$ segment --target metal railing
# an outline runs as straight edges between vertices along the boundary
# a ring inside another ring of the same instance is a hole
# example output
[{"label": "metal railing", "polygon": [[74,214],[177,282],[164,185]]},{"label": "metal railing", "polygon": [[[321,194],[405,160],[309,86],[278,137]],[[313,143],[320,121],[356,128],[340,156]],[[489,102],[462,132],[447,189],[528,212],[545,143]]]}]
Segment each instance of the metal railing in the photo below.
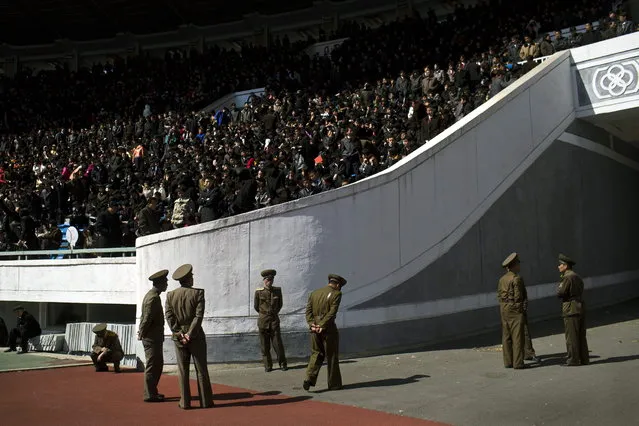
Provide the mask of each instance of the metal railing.
[{"label": "metal railing", "polygon": [[0,262],[12,260],[32,260],[36,259],[41,260],[69,259],[88,258],[111,257],[135,257],[136,247],[120,247],[118,248],[80,249],[71,250],[67,249],[61,250],[42,250],[20,251],[12,251],[0,252]]}]

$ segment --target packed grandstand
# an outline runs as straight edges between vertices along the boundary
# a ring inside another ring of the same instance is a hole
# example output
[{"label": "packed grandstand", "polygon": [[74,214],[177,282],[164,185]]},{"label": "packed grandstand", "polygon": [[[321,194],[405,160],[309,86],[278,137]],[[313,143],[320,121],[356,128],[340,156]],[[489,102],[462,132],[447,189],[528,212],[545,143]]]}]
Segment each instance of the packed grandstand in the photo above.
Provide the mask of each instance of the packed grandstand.
[{"label": "packed grandstand", "polygon": [[[488,100],[538,64],[537,59],[567,49],[634,32],[636,28],[624,13],[611,13],[609,1],[585,0],[578,2],[546,1],[517,4],[458,6],[452,15],[405,18],[373,29],[347,22],[335,37],[349,37],[328,56],[309,57],[304,50],[308,43],[291,43],[285,38],[272,40],[268,47],[244,45],[240,52],[211,47],[202,52],[172,52],[160,60],[144,55],[73,72],[65,68],[37,73],[24,67],[14,78],[3,78],[1,100],[2,123],[0,175],[2,220],[0,250],[58,249],[61,242],[60,224],[72,225],[82,231],[77,247],[86,248],[134,246],[136,237],[201,223],[305,197],[361,180],[393,165]],[[205,113],[204,106],[229,92],[265,87],[264,95],[251,97],[245,104]]]}]

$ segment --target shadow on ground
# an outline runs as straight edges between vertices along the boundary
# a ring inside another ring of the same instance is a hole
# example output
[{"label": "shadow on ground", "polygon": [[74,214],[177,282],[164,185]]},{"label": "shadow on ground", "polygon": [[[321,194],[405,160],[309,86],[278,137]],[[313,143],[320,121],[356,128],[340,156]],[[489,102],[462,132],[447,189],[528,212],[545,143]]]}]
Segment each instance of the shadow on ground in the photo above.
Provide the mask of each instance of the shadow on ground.
[{"label": "shadow on ground", "polygon": [[[587,312],[586,324],[588,328],[592,328],[639,319],[639,297],[632,300],[619,304],[602,308],[594,309]],[[481,333],[475,336],[434,344],[429,344],[400,351],[395,353],[406,353],[424,350],[439,350],[462,349],[469,349],[492,346],[501,344],[501,336],[500,329],[496,327],[490,330]],[[557,317],[536,322],[530,322],[530,331],[533,339],[564,333],[563,322],[558,308]],[[605,362],[602,360],[597,363]]]},{"label": "shadow on ground", "polygon": [[[350,383],[343,386],[343,390],[353,389],[357,389],[373,387],[380,387],[399,386],[412,383],[417,383],[421,379],[425,378],[429,378],[431,376],[425,375],[418,374],[420,375],[415,375],[405,378],[392,378],[370,381],[355,383]],[[330,391],[326,389],[324,390],[319,390],[313,393],[322,393]]]}]

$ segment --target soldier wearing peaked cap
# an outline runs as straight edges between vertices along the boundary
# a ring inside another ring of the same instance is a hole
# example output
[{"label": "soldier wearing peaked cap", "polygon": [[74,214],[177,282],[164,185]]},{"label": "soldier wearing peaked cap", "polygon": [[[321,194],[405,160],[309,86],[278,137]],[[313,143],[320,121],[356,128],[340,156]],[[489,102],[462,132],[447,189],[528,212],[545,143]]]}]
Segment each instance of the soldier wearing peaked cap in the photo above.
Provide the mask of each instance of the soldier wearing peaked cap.
[{"label": "soldier wearing peaked cap", "polygon": [[502,263],[502,267],[506,268],[506,273],[499,279],[497,293],[498,300],[500,304],[500,311],[502,330],[502,348],[504,364],[505,368],[511,368],[520,369],[524,368],[525,336],[524,326],[525,322],[524,311],[525,313],[526,290],[522,279],[518,274],[520,267],[519,257],[517,253],[511,253]]},{"label": "soldier wearing peaked cap", "polygon": [[342,277],[335,274],[329,274],[327,286],[313,291],[309,297],[306,309],[306,318],[311,334],[311,346],[312,352],[306,372],[306,378],[303,383],[303,388],[308,391],[311,386],[315,386],[319,372],[325,359],[327,363],[328,383],[328,390],[337,390],[342,389],[342,380],[339,365],[339,332],[335,322],[342,297],[341,289],[348,282]]},{"label": "soldier wearing peaked cap", "polygon": [[257,289],[254,296],[254,310],[259,313],[258,320],[258,327],[260,335],[260,342],[265,371],[268,372],[272,371],[271,342],[277,356],[280,367],[283,371],[287,370],[287,363],[284,346],[281,338],[279,313],[283,305],[282,288],[273,286],[274,278],[278,272],[272,269],[268,269],[261,272],[264,286]]},{"label": "soldier wearing peaked cap", "polygon": [[573,271],[574,261],[567,256],[560,254],[558,268],[561,275],[561,281],[558,287],[557,294],[562,301],[562,314],[564,323],[567,352],[567,360],[565,366],[576,366],[589,364],[589,352],[586,335],[585,314],[585,304],[583,298],[584,284],[580,276]]},{"label": "soldier wearing peaked cap", "polygon": [[164,314],[160,296],[162,292],[166,291],[168,284],[167,278],[169,270],[162,270],[153,274],[148,278],[152,283],[152,288],[145,294],[142,304],[142,310],[138,335],[138,339],[141,340],[144,348],[146,361],[144,379],[144,402],[160,402],[164,401],[164,395],[159,393],[157,388],[163,369]]},{"label": "soldier wearing peaked cap", "polygon": [[96,334],[92,348],[91,358],[95,366],[96,372],[104,372],[108,371],[107,362],[113,362],[115,374],[120,372],[120,362],[124,356],[119,337],[115,332],[107,329],[106,323],[102,323],[94,326],[93,331]]},{"label": "soldier wearing peaked cap", "polygon": [[26,311],[22,305],[17,305],[13,309],[17,316],[16,327],[10,330],[8,337],[8,342],[9,348],[4,351],[7,352],[15,352],[17,349],[17,341],[20,340],[22,351],[17,353],[23,354],[28,352],[28,347],[29,339],[33,338],[41,334],[41,328],[38,322],[33,315]]},{"label": "soldier wearing peaked cap", "polygon": [[173,273],[172,278],[180,282],[181,287],[167,293],[165,312],[168,325],[172,332],[172,338],[175,344],[178,369],[179,384],[181,392],[179,407],[185,409],[191,409],[191,398],[189,378],[191,355],[193,357],[197,378],[200,404],[201,408],[209,408],[214,406],[212,390],[208,370],[206,337],[201,325],[203,320],[205,305],[205,293],[203,289],[193,288],[193,268],[189,263],[181,266]]}]

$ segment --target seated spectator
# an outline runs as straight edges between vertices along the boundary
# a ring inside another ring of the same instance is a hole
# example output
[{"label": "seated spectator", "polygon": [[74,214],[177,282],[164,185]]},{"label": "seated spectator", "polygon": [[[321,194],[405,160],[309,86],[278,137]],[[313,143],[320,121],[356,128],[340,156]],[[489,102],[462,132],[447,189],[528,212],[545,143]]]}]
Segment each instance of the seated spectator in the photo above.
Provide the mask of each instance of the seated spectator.
[{"label": "seated spectator", "polygon": [[617,26],[617,36],[621,36],[624,35],[629,34],[635,31],[633,22],[627,19],[627,15],[625,11],[620,11],[618,14],[619,22]]},{"label": "seated spectator", "polygon": [[18,354],[24,354],[28,352],[29,339],[39,336],[42,332],[39,324],[35,317],[29,313],[20,304],[13,309],[17,316],[17,323],[16,327],[10,330],[9,335],[8,344],[9,348],[4,351],[7,352],[13,352],[17,351],[17,345],[19,339],[22,351]]},{"label": "seated spectator", "polygon": [[54,220],[50,220],[48,226],[43,233],[37,235],[40,241],[42,251],[43,250],[58,250],[61,244],[62,240],[62,233]]},{"label": "seated spectator", "polygon": [[118,335],[114,332],[110,330],[107,330],[107,326],[104,322],[95,326],[92,331],[96,334],[92,348],[91,358],[95,367],[96,372],[107,372],[109,371],[107,363],[113,363],[115,373],[120,373],[120,361],[123,359],[124,355]]}]

